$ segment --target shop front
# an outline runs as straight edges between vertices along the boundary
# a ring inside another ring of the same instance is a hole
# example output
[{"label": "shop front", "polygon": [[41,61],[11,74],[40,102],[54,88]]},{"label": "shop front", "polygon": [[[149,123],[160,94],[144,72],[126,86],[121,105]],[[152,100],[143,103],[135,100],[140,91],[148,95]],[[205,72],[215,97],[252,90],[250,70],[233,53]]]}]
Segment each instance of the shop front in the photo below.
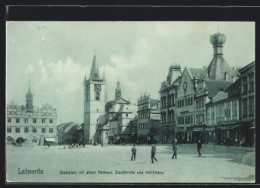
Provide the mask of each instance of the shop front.
[{"label": "shop front", "polygon": [[239,145],[239,141],[244,131],[241,128],[243,127],[236,121],[221,121],[223,122],[219,122],[217,127],[216,128],[216,144],[221,145],[227,145],[225,146],[234,145]]}]

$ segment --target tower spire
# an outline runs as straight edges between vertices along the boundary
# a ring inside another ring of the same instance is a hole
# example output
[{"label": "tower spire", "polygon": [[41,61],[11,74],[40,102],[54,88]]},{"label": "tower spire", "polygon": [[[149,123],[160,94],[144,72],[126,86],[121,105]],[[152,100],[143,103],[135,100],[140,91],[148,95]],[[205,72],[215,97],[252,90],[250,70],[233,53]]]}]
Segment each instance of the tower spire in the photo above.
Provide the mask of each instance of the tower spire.
[{"label": "tower spire", "polygon": [[30,78],[29,80],[28,91],[26,95],[26,104],[27,110],[28,112],[32,112],[33,110],[33,95],[30,88]]},{"label": "tower spire", "polygon": [[209,80],[221,80],[230,81],[231,78],[235,76],[235,73],[230,67],[226,61],[223,56],[223,46],[226,41],[226,36],[223,34],[218,32],[210,36],[210,43],[212,44],[213,48],[213,58],[208,67],[208,76]]},{"label": "tower spire", "polygon": [[92,66],[90,74],[90,79],[100,80],[99,70],[98,63],[96,61],[96,55],[94,55],[93,59]]},{"label": "tower spire", "polygon": [[118,80],[117,85],[117,87],[115,91],[115,96],[116,100],[120,100],[121,98],[121,92],[120,83]]}]

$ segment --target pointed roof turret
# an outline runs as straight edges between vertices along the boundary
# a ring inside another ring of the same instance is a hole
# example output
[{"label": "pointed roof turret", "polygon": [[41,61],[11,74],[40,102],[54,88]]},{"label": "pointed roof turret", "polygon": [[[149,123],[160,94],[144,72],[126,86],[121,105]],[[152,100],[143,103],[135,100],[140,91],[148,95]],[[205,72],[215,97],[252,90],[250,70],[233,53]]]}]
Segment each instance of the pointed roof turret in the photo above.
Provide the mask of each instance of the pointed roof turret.
[{"label": "pointed roof turret", "polygon": [[29,85],[27,93],[27,95],[31,95],[32,96],[33,95],[30,89],[30,78],[29,81]]},{"label": "pointed roof turret", "polygon": [[90,74],[90,79],[99,80],[100,80],[99,70],[98,63],[96,61],[96,55],[94,55],[93,59],[92,66]]}]

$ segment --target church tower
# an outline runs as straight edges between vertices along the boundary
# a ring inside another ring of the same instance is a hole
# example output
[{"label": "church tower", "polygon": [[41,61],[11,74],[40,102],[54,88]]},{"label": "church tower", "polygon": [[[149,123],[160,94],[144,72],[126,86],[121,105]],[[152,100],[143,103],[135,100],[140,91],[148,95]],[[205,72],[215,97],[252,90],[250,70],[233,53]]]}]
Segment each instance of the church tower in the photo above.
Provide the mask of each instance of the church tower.
[{"label": "church tower", "polygon": [[98,119],[101,115],[105,114],[106,94],[106,83],[105,79],[100,77],[98,64],[96,61],[96,54],[93,59],[90,75],[89,79],[87,80],[85,75],[84,86],[84,140],[86,143],[92,141],[90,140],[94,141],[94,138],[96,131],[98,120]]},{"label": "church tower", "polygon": [[231,69],[231,68],[226,61],[223,56],[223,46],[226,41],[226,37],[224,34],[220,33],[217,33],[210,36],[210,41],[213,46],[213,58],[208,67],[208,76],[209,80],[222,80],[231,82],[237,79],[237,76],[234,70]]},{"label": "church tower", "polygon": [[29,84],[28,91],[26,95],[26,102],[27,112],[32,112],[33,110],[33,95],[30,89],[30,81],[29,79]]}]

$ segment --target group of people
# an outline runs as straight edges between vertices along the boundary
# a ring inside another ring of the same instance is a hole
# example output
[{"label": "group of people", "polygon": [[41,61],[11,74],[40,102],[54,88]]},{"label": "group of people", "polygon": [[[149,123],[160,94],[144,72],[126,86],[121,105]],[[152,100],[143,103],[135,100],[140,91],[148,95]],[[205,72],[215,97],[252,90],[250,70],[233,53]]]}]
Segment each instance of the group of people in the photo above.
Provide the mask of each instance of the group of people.
[{"label": "group of people", "polygon": [[[176,138],[173,142],[173,146],[172,144],[173,150],[173,154],[172,159],[175,159],[173,158],[177,159],[177,141]],[[152,163],[154,163],[154,159],[157,163],[157,159],[155,158],[156,150],[156,146],[153,144],[151,148],[151,159]],[[132,151],[132,155],[131,160],[132,161],[134,160],[135,162],[137,150],[135,146],[135,144],[134,144],[131,151]],[[199,157],[201,156],[201,152],[200,152],[202,145],[201,141],[199,139],[197,143],[197,148],[199,156]]]}]

